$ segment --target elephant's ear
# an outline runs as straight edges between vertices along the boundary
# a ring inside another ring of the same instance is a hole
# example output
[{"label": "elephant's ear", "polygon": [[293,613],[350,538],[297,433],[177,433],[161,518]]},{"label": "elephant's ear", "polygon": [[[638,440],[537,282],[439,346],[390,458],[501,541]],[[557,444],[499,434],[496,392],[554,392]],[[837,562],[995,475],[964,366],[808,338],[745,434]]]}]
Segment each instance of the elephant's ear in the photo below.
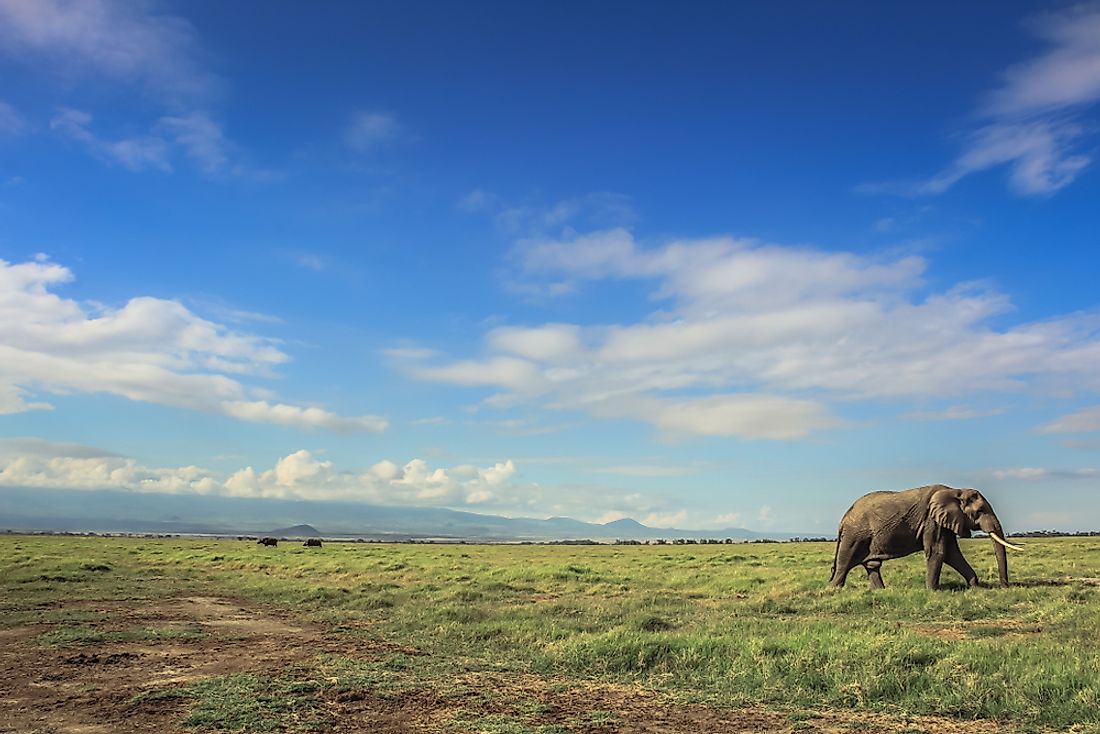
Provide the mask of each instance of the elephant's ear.
[{"label": "elephant's ear", "polygon": [[970,534],[967,526],[967,520],[955,491],[950,489],[945,489],[935,492],[930,498],[930,514],[934,522],[940,526],[952,530],[956,535],[969,538]]}]

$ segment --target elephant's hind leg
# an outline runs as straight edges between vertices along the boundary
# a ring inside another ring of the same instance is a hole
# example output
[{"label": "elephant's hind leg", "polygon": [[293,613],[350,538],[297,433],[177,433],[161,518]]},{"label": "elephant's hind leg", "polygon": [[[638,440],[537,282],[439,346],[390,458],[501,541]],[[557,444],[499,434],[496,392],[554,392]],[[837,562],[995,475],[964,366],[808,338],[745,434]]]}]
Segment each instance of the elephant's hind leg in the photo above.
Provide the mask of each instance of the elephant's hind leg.
[{"label": "elephant's hind leg", "polygon": [[881,589],[885,588],[880,569],[882,562],[881,560],[868,560],[863,564],[867,570],[869,581],[869,587],[872,589]]},{"label": "elephant's hind leg", "polygon": [[866,543],[862,544],[850,541],[842,537],[838,541],[834,570],[830,585],[835,588],[844,587],[849,571],[861,563],[866,555]]}]

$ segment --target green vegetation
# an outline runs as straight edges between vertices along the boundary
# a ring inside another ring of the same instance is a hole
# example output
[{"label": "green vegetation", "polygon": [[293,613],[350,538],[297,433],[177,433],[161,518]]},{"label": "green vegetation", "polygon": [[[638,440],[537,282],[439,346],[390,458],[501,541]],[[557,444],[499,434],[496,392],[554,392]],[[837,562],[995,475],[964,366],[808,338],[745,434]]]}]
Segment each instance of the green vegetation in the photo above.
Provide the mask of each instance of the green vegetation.
[{"label": "green vegetation", "polygon": [[287,678],[274,678],[250,674],[239,674],[212,677],[185,687],[176,687],[138,697],[137,701],[168,698],[192,699],[195,703],[182,723],[187,726],[233,732],[313,732],[324,720],[317,710],[314,695],[319,685],[312,681],[298,681]]},{"label": "green vegetation", "polygon": [[[839,593],[825,589],[834,548],[827,543],[675,546],[521,546],[326,544],[322,553],[298,546],[262,547],[238,541],[0,536],[0,625],[59,622],[37,639],[50,644],[79,644],[98,633],[95,616],[65,618],[62,601],[164,597],[185,593],[228,596],[258,602],[322,625],[332,636],[382,641],[409,649],[378,660],[318,656],[298,679],[231,676],[198,683],[172,693],[197,702],[187,721],[198,727],[261,732],[266,721],[309,728],[313,696],[320,687],[362,687],[380,694],[427,689],[446,696],[458,671],[540,675],[567,681],[591,680],[648,686],[684,700],[723,706],[762,704],[796,713],[843,707],[894,714],[996,719],[1020,727],[1100,729],[1100,539],[1042,539],[1009,559],[1014,587],[968,590],[947,570],[941,592],[925,591],[923,560],[919,555],[883,565],[886,590],[871,594],[856,573]],[[455,719],[457,730],[554,733],[562,728],[526,711],[480,711]],[[995,578],[995,561],[988,543],[963,540],[963,549],[983,579]],[[576,718],[613,722],[612,712],[576,712]],[[230,708],[253,718],[252,729],[230,718]]]}]

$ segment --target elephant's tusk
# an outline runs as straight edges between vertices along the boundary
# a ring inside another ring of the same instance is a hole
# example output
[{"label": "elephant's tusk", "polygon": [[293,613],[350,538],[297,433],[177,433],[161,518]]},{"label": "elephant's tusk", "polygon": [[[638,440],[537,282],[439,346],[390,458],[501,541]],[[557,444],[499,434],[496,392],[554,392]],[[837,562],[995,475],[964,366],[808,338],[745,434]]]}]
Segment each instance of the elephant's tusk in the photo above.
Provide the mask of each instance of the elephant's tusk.
[{"label": "elephant's tusk", "polygon": [[1008,548],[1019,551],[1023,551],[1024,550],[1023,546],[1016,545],[1009,543],[1003,539],[995,533],[990,533],[990,537],[996,542],[1005,547]]}]

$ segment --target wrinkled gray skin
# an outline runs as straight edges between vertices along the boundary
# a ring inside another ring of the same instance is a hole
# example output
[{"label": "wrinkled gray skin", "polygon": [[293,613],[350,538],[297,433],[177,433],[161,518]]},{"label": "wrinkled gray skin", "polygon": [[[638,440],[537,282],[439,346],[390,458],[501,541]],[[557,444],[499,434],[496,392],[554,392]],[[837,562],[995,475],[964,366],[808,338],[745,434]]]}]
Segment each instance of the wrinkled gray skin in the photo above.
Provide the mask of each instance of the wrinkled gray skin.
[{"label": "wrinkled gray skin", "polygon": [[[849,571],[862,564],[868,573],[870,589],[884,588],[880,568],[883,561],[908,555],[923,550],[927,559],[926,586],[937,590],[943,563],[959,572],[971,587],[981,586],[976,574],[961,552],[956,538],[969,536],[973,529],[1005,537],[999,519],[981,493],[973,489],[955,489],[939,484],[897,492],[873,492],[858,499],[841,519],[830,587],[844,586]],[[1001,586],[1009,584],[1005,548],[993,540]]]}]

